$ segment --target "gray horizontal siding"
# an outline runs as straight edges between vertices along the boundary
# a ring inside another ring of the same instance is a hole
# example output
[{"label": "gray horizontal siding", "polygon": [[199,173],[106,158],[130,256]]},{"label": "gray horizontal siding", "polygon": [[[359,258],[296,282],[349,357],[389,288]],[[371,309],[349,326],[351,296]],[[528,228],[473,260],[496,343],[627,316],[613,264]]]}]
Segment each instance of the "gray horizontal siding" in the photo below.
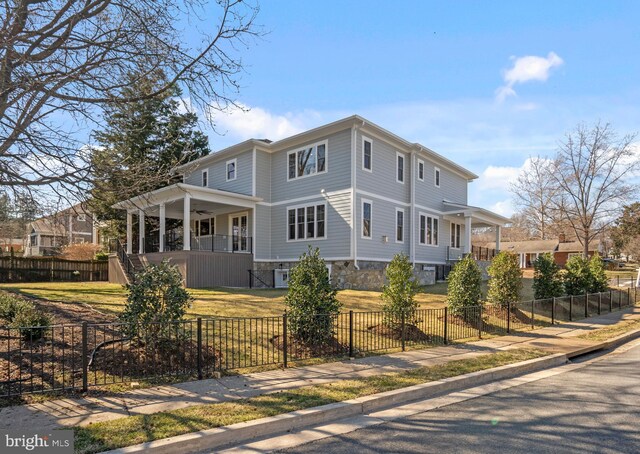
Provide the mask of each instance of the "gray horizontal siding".
[{"label": "gray horizontal siding", "polygon": [[438,246],[427,245],[420,243],[420,217],[421,211],[416,208],[414,221],[415,229],[415,256],[414,260],[418,262],[435,263],[444,263],[447,259],[447,246],[449,245],[450,237],[450,223],[434,213],[422,212],[422,214],[433,217],[438,219],[439,223],[439,237]]},{"label": "gray horizontal siding", "polygon": [[[416,168],[413,172],[416,184],[415,204],[424,206],[441,211],[446,210],[442,203],[445,199],[453,202],[467,204],[467,180],[455,173],[441,166],[437,166],[432,162],[419,155],[416,158]],[[418,159],[425,161],[425,170],[424,181],[418,180]],[[440,187],[435,187],[434,172],[435,167],[440,167]]]},{"label": "gray horizontal siding", "polygon": [[[202,186],[202,171],[208,168],[208,187],[214,189],[222,190],[247,195],[252,195],[253,186],[252,183],[253,151],[249,150],[238,154],[231,158],[222,160],[206,166],[201,166],[185,174],[185,183],[197,186]],[[226,162],[232,159],[237,159],[237,165],[236,170],[237,176],[235,180],[230,181],[226,181]]]},{"label": "gray horizontal siding", "polygon": [[[408,236],[410,232],[409,224],[410,216],[409,207],[398,205],[387,201],[365,196],[358,195],[356,206],[356,222],[357,258],[372,258],[384,260],[391,260],[395,254],[402,252],[406,255],[409,255],[410,238]],[[372,200],[372,235],[371,239],[366,239],[362,238],[362,199]],[[396,243],[396,208],[400,208],[404,209],[405,216],[404,225],[404,244]],[[388,238],[388,243],[382,241],[385,234]]]},{"label": "gray horizontal siding", "polygon": [[362,167],[362,156],[363,152],[362,141],[363,134],[358,131],[356,142],[356,185],[358,189],[372,193],[380,194],[392,199],[406,202],[410,201],[411,154],[402,153],[404,160],[404,184],[398,183],[396,179],[397,166],[396,162],[396,152],[401,150],[395,148],[383,141],[372,137],[367,136],[372,142],[372,172],[365,171]]},{"label": "gray horizontal siding", "polygon": [[[328,192],[349,188],[351,184],[350,166],[351,162],[351,130],[347,129],[338,133],[324,137],[309,143],[305,143],[298,146],[271,154],[271,201],[276,202],[298,197],[310,196],[318,194],[321,188]],[[327,172],[317,174],[303,178],[287,181],[288,167],[287,156],[289,152],[302,148],[327,139]]]},{"label": "gray horizontal siding", "polygon": [[261,151],[256,151],[256,196],[261,198],[266,202],[271,202],[271,156],[269,153]]},{"label": "gray horizontal siding", "polygon": [[254,255],[256,259],[271,259],[271,240],[272,226],[271,222],[272,208],[267,206],[258,205],[256,208],[256,227],[254,249]]},{"label": "gray horizontal siding", "polygon": [[324,198],[320,196],[316,199],[291,204],[292,206],[303,205],[308,205],[327,202],[326,225],[327,239],[314,239],[295,241],[287,241],[287,204],[280,205],[271,207],[271,260],[296,259],[307,250],[308,245],[320,248],[322,257],[350,257],[350,192],[346,192]]}]

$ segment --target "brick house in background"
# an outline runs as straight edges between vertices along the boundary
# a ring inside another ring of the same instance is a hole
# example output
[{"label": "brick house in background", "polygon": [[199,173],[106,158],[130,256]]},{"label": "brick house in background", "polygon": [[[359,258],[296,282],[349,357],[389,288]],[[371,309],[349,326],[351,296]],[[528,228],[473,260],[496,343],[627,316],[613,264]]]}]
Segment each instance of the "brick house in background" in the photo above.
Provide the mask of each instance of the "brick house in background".
[{"label": "brick house in background", "polygon": [[48,216],[35,220],[27,225],[24,243],[24,256],[51,256],[59,254],[64,245],[79,243],[88,243],[99,244],[99,235],[93,215],[83,204],[77,204],[71,207]]}]

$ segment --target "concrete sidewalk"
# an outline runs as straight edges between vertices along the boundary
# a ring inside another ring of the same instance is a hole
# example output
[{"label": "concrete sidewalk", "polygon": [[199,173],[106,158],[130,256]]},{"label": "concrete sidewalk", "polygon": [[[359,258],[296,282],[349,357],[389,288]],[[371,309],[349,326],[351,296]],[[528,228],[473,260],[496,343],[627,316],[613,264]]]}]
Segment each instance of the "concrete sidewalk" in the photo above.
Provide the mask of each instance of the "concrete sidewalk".
[{"label": "concrete sidewalk", "polygon": [[469,358],[501,350],[529,347],[574,356],[591,348],[598,343],[575,338],[589,331],[613,324],[623,319],[640,319],[640,306],[626,310],[552,327],[453,346],[445,346],[303,367],[188,382],[175,385],[133,390],[110,396],[59,399],[40,403],[0,409],[0,429],[11,430],[32,427],[47,429],[83,425],[135,415],[148,414],[192,406],[233,400],[310,385],[381,374],[440,364],[455,360]]}]

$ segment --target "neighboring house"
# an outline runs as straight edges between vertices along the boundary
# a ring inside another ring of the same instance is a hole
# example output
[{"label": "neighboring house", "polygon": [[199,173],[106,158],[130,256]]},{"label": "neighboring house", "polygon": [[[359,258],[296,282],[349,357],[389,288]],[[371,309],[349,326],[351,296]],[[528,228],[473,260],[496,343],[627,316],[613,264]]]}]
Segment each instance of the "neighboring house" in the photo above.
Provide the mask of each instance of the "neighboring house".
[{"label": "neighboring house", "polygon": [[99,243],[99,234],[91,212],[82,204],[78,204],[43,218],[38,219],[28,224],[25,240],[24,256],[50,256],[59,254],[63,246],[76,243]]},{"label": "neighboring house", "polygon": [[[563,267],[571,256],[583,254],[583,245],[578,241],[566,241],[562,236],[556,240],[529,240],[514,242],[500,242],[500,249],[504,251],[510,251],[519,255],[521,268],[533,268],[533,263],[540,254],[549,253],[553,255],[555,263]],[[599,240],[592,240],[589,245],[589,256],[592,256],[595,252],[601,253]],[[495,243],[488,243],[486,247],[495,248]]]},{"label": "neighboring house", "polygon": [[[395,254],[404,253],[409,257],[421,282],[431,282],[444,275],[442,271],[471,250],[471,229],[475,227],[496,227],[496,237],[499,243],[500,228],[509,220],[485,209],[467,205],[468,184],[478,176],[422,145],[409,142],[359,116],[355,115],[275,142],[252,139],[211,154],[179,168],[183,181],[119,203],[114,207],[127,210],[127,230],[126,251],[137,262],[156,262],[169,257],[182,271],[187,287],[219,285],[249,286],[249,268],[266,285],[285,286],[288,272],[308,246],[318,247],[330,270],[331,279],[337,287],[380,288],[384,279],[384,269]],[[179,219],[191,234],[185,236],[181,230],[166,232],[166,218]],[[145,233],[144,216],[159,217],[159,230]],[[140,229],[134,239],[134,216]]]},{"label": "neighboring house", "polygon": [[20,238],[0,238],[0,249],[2,254],[11,253],[12,248],[15,254],[23,251],[24,240]]}]

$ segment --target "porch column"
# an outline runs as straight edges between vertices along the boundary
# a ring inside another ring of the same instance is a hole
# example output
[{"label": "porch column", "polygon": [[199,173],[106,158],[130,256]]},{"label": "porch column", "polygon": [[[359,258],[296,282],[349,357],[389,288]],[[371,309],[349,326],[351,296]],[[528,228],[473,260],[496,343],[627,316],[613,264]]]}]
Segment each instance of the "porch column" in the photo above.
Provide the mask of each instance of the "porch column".
[{"label": "porch column", "polygon": [[164,202],[159,205],[159,220],[160,224],[159,231],[159,252],[164,252],[164,244],[166,224],[165,214],[165,204]]},{"label": "porch column", "polygon": [[127,215],[126,220],[127,224],[126,229],[126,248],[127,254],[132,254],[132,214],[131,212],[127,211]]},{"label": "porch column", "polygon": [[465,243],[464,245],[465,247],[464,253],[469,254],[472,252],[471,241],[471,216],[465,216],[465,237],[464,235]]},{"label": "porch column", "polygon": [[184,197],[184,201],[183,208],[184,206],[183,221],[183,250],[187,251],[190,250],[190,202],[191,196],[187,192]]},{"label": "porch column", "polygon": [[144,211],[140,209],[138,211],[139,234],[139,254],[144,254],[144,248],[145,228],[145,218]]},{"label": "porch column", "polygon": [[497,225],[496,226],[496,239],[495,237],[496,248],[495,246],[496,253],[500,251],[501,231],[501,226]]}]

